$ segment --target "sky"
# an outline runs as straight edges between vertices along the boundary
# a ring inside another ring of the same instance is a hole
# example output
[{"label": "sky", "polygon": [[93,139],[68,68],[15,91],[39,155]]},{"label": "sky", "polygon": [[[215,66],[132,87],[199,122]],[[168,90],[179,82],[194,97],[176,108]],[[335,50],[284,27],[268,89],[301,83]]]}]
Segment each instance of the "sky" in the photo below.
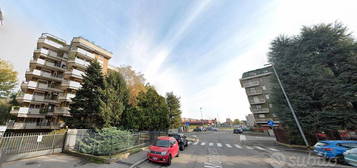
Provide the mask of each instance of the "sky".
[{"label": "sky", "polygon": [[163,96],[167,92],[172,91],[181,98],[182,117],[201,118],[200,107],[202,107],[202,116],[206,119],[218,118],[221,122],[227,118],[243,120],[250,113],[248,100],[244,90],[239,82],[243,72],[263,67],[267,62],[267,55],[272,40],[280,35],[297,35],[303,26],[310,26],[314,24],[340,22],[346,25],[352,33],[357,32],[357,0],[298,0],[294,1],[276,0],[142,0],[65,0],[58,1],[46,0],[0,0],[0,7],[4,16],[4,24],[0,26],[0,58],[9,61],[18,73],[18,82],[23,81],[25,72],[28,67],[38,37],[45,32],[55,35],[70,42],[73,37],[81,36],[112,52],[113,56],[109,63],[115,66],[130,65],[136,70],[144,74],[148,82],[153,85]]}]

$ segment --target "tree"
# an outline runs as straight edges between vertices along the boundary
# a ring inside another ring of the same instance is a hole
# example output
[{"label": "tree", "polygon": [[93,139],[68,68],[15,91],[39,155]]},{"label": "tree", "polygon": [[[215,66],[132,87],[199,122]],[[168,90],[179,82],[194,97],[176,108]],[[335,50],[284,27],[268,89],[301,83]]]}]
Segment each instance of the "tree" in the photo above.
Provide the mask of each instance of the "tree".
[{"label": "tree", "polygon": [[[336,23],[334,24],[321,24],[310,27],[303,27],[299,35],[292,37],[280,36],[272,42],[269,56],[269,60],[275,67],[294,108],[304,130],[310,142],[315,142],[315,132],[344,129],[357,129],[357,101],[356,97],[357,89],[357,45],[350,33],[347,32],[347,28],[341,24]],[[274,77],[271,82],[273,86],[272,95],[273,113],[277,114],[281,122],[288,132],[291,138],[291,143],[303,143],[297,131],[296,126],[281,90]]]},{"label": "tree", "polygon": [[120,122],[122,115],[123,111],[127,110],[128,108],[129,93],[127,88],[126,83],[122,75],[118,72],[114,71],[110,71],[108,75],[106,77],[104,83],[104,89],[100,90],[103,95],[103,99],[100,100],[100,114],[104,121],[104,125],[105,127],[114,126],[120,126]]},{"label": "tree", "polygon": [[17,84],[17,72],[13,70],[13,69],[12,65],[5,61],[0,59],[0,97],[8,96]]},{"label": "tree", "polygon": [[171,128],[178,128],[181,124],[181,113],[182,113],[180,109],[181,105],[180,104],[180,98],[174,95],[173,92],[170,92],[166,94],[166,102],[168,106],[169,112],[170,129]]},{"label": "tree", "polygon": [[103,127],[104,123],[103,115],[100,112],[100,102],[104,97],[101,91],[104,89],[104,78],[102,73],[102,69],[99,63],[95,60],[89,65],[84,75],[82,75],[83,78],[82,87],[76,92],[76,96],[72,100],[72,104],[70,104],[70,112],[72,116],[66,119],[68,126],[74,128],[99,128]]},{"label": "tree", "polygon": [[233,125],[239,125],[241,123],[239,119],[235,119],[233,122]]},{"label": "tree", "polygon": [[137,110],[138,110],[140,114],[140,118],[139,129],[142,130],[167,130],[169,127],[169,109],[165,101],[165,98],[159,95],[155,89],[155,88],[149,85],[146,85],[147,92],[140,92],[138,96],[137,105]]},{"label": "tree", "polygon": [[130,104],[136,105],[137,101],[137,96],[138,96],[140,92],[144,92],[146,91],[145,82],[146,81],[143,74],[139,73],[134,70],[133,70],[131,66],[125,66],[123,67],[118,67],[117,69],[123,76],[127,84],[128,89],[130,94],[129,101]]}]

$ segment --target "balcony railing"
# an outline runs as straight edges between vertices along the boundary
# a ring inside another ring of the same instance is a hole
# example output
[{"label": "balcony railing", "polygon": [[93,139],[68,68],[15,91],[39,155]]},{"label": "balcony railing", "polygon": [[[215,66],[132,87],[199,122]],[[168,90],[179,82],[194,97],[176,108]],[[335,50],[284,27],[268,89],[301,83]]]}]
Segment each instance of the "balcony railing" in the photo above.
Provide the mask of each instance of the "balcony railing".
[{"label": "balcony railing", "polygon": [[251,96],[252,95],[258,95],[263,93],[263,91],[261,90],[249,90],[251,91],[247,91],[247,95]]},{"label": "balcony railing", "polygon": [[58,49],[60,49],[64,48],[64,45],[62,44],[60,44],[54,41],[47,39],[39,39],[38,42],[47,44],[48,45],[49,45]]},{"label": "balcony railing", "polygon": [[66,93],[64,94],[60,94],[59,99],[62,100],[71,101],[71,99],[75,97],[75,94],[70,93]]},{"label": "balcony railing", "polygon": [[36,69],[32,71],[26,71],[26,74],[29,75],[35,75],[47,78],[58,80],[62,80],[63,76],[61,75],[53,75],[50,73],[46,72]]},{"label": "balcony railing", "polygon": [[262,104],[266,103],[266,100],[265,99],[262,99],[258,100],[252,100],[251,99],[250,104],[254,105],[255,104]]},{"label": "balcony railing", "polygon": [[22,82],[21,86],[24,90],[24,88],[37,89],[51,90],[61,92],[62,90],[58,88],[52,87],[51,88],[48,84],[40,83],[39,83],[35,81],[30,81],[26,82]]},{"label": "balcony railing", "polygon": [[84,56],[86,56],[92,59],[95,59],[95,55],[92,53],[81,48],[77,48],[75,51],[80,54]]},{"label": "balcony railing", "polygon": [[11,111],[10,112],[10,113],[15,114],[40,114],[40,109],[36,109],[27,107],[22,107],[18,108],[16,107],[12,107]]},{"label": "balcony railing", "polygon": [[78,69],[72,69],[74,70],[65,72],[65,75],[71,75],[69,76],[75,77],[81,79],[82,79],[82,75],[86,74],[82,71],[76,70]]},{"label": "balcony railing", "polygon": [[245,88],[249,87],[258,86],[259,85],[259,81],[250,81],[252,82],[247,82],[243,83],[243,87]]},{"label": "balcony railing", "polygon": [[61,124],[51,123],[44,123],[28,122],[14,122],[12,123],[7,125],[8,129],[57,129],[61,128]]},{"label": "balcony railing", "polygon": [[77,90],[81,88],[82,86],[79,82],[71,81],[63,81],[61,86],[65,88],[66,88],[76,89]]},{"label": "balcony railing", "polygon": [[251,108],[251,110],[252,112],[257,114],[262,113],[269,113],[270,112],[269,108],[265,108],[257,109]]},{"label": "balcony railing", "polygon": [[66,53],[65,52],[62,58],[57,52],[50,50],[42,48],[40,49],[36,49],[35,52],[36,54],[36,52],[46,56],[49,56],[62,59],[64,58],[65,59],[69,58],[68,57]]},{"label": "balcony railing", "polygon": [[54,113],[56,114],[69,115],[70,115],[70,111],[69,113],[70,108],[68,107],[55,107]]}]

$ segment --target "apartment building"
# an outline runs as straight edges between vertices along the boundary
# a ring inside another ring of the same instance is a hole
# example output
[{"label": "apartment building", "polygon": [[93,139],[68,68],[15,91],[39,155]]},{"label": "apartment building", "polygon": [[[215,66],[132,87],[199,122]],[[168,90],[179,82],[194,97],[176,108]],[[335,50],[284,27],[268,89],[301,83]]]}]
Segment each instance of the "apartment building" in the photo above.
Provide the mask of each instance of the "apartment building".
[{"label": "apartment building", "polygon": [[71,116],[69,112],[69,105],[77,90],[81,87],[82,75],[90,62],[96,59],[102,66],[104,74],[108,71],[108,60],[112,57],[112,53],[89,41],[81,37],[74,37],[69,44],[66,41],[52,35],[45,33],[37,40],[37,46],[33,54],[33,58],[29,64],[29,68],[25,74],[26,81],[23,81],[21,85],[22,94],[16,98],[20,105],[19,107],[14,107],[10,113],[17,117],[16,121],[10,122],[7,129],[59,129],[64,126],[63,118]]},{"label": "apartment building", "polygon": [[280,123],[276,116],[271,111],[272,105],[270,102],[271,84],[270,80],[273,74],[273,70],[271,66],[266,67],[250,71],[243,73],[241,80],[240,78],[241,88],[245,88],[246,92],[250,105],[250,109],[254,117],[256,125],[259,127],[268,127],[267,121],[271,120],[276,123]]}]

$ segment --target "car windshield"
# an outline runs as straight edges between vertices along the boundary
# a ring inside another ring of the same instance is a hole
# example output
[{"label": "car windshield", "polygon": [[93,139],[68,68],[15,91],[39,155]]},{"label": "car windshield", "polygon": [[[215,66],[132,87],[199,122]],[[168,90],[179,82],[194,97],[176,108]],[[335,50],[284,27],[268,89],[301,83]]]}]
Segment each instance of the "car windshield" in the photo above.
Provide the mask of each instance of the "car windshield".
[{"label": "car windshield", "polygon": [[167,140],[157,140],[155,144],[155,146],[162,147],[169,147],[170,146],[170,142]]},{"label": "car windshield", "polygon": [[357,148],[357,143],[344,143],[339,146],[341,146],[349,148]]},{"label": "car windshield", "polygon": [[326,146],[327,144],[328,143],[319,142],[314,145],[316,146]]}]

